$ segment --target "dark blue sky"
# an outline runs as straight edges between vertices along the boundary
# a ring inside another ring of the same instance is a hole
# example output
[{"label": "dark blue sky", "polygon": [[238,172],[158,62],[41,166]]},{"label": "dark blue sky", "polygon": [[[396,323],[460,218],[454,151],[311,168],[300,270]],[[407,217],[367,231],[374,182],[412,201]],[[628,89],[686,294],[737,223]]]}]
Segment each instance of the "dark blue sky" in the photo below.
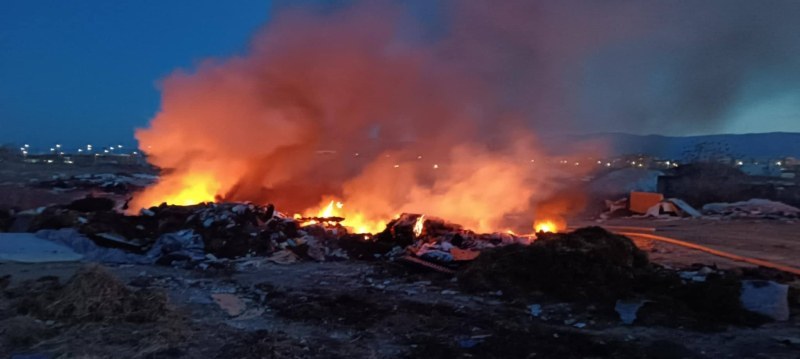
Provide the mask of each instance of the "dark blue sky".
[{"label": "dark blue sky", "polygon": [[[552,88],[563,88],[579,100],[568,105],[579,131],[596,132],[658,133],[676,135],[729,132],[734,133],[785,131],[800,132],[800,20],[800,1],[775,0],[768,7],[757,1],[737,0],[610,2],[585,0],[568,3],[505,0],[502,4],[532,5],[536,11],[524,12],[514,34],[479,27],[481,22],[469,22],[466,31],[483,39],[465,58],[471,60],[475,54],[495,53],[489,60],[525,59],[490,65],[491,74],[509,75],[515,85],[529,90],[521,101],[534,103],[530,118],[562,120],[564,116],[535,111],[559,100],[534,101]],[[3,0],[0,6],[0,142],[46,146],[59,142],[76,146],[91,143],[98,147],[114,144],[133,145],[133,129],[144,126],[158,110],[160,98],[157,82],[178,68],[190,69],[201,60],[244,52],[250,39],[270,18],[270,9],[309,4],[325,11],[347,5],[354,0],[238,0],[234,2],[208,0]],[[569,69],[555,66],[557,76],[548,76],[549,67],[561,63],[560,53],[572,54],[569,35],[604,30],[582,25],[600,9],[599,14],[614,15],[612,23],[657,24],[646,31],[636,30],[619,43],[610,43],[587,55],[584,63]],[[430,3],[457,5],[466,2],[441,0],[392,0],[405,5],[428,26],[448,18]],[[617,15],[616,7],[635,3],[638,16]],[[490,12],[504,7],[488,0]],[[503,44],[504,53],[497,54],[497,44]]]},{"label": "dark blue sky", "polygon": [[270,3],[266,0],[237,0],[234,6],[227,2],[215,0],[148,0],[126,1],[91,0],[70,1],[56,0],[4,0],[0,12],[0,143],[12,142],[48,145],[59,141],[77,145],[86,141],[101,146],[117,143],[133,144],[133,128],[144,126],[159,107],[158,80],[179,67],[186,68],[205,58],[224,56],[243,51],[252,35],[268,18]]}]

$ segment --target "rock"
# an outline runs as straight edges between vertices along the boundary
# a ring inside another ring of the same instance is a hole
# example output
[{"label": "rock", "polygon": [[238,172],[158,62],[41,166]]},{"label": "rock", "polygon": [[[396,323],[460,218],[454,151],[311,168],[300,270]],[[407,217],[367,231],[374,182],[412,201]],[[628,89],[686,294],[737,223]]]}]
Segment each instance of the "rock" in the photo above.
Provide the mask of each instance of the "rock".
[{"label": "rock", "polygon": [[96,197],[88,196],[85,198],[79,199],[72,202],[66,206],[67,209],[76,211],[81,212],[88,212],[111,211],[116,204],[112,199],[101,197]]},{"label": "rock", "polygon": [[10,318],[0,321],[0,339],[5,346],[16,347],[26,347],[38,343],[47,336],[48,329],[45,323],[28,316],[15,316]]},{"label": "rock", "polygon": [[234,317],[238,316],[245,312],[247,308],[246,304],[237,296],[233,294],[227,293],[215,293],[210,295],[215,303],[229,315],[229,316]]},{"label": "rock", "polygon": [[778,321],[785,321],[789,319],[788,290],[788,285],[781,284],[772,281],[754,280],[744,280],[742,283],[741,300],[742,306],[746,309],[766,316]]}]

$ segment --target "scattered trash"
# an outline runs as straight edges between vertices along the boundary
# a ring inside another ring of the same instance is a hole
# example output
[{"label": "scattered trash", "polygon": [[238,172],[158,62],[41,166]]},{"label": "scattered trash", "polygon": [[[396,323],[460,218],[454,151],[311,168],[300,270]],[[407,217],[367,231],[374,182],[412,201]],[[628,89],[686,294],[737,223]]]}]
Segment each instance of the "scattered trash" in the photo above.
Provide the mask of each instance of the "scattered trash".
[{"label": "scattered trash", "polygon": [[685,280],[690,280],[696,282],[704,282],[709,274],[714,272],[714,270],[708,267],[703,267],[698,270],[694,271],[682,271],[678,273],[681,278]]},{"label": "scattered trash", "polygon": [[120,249],[103,247],[99,246],[94,242],[74,229],[70,228],[55,230],[39,230],[35,235],[40,238],[66,246],[84,257],[81,260],[89,262],[122,264],[124,263],[137,264],[149,264],[153,261],[147,257],[127,252]]},{"label": "scattered trash", "polygon": [[649,192],[637,192],[635,191],[630,193],[630,196],[628,209],[632,212],[639,214],[646,214],[653,207],[663,202],[664,198],[663,194],[659,193]]},{"label": "scattered trash", "polygon": [[754,280],[742,280],[741,300],[742,306],[746,309],[769,317],[777,321],[785,321],[789,319],[788,290],[788,285],[780,284],[772,281]]},{"label": "scattered trash", "polygon": [[479,344],[479,341],[471,338],[466,338],[464,339],[459,339],[457,342],[460,348],[468,349],[473,348]]},{"label": "scattered trash", "polygon": [[529,310],[530,312],[533,317],[539,317],[542,313],[542,306],[539,304],[532,304],[529,306]]},{"label": "scattered trash", "polygon": [[202,237],[197,234],[192,230],[183,230],[178,232],[168,233],[161,236],[147,253],[147,256],[158,263],[168,264],[176,260],[201,261],[207,259],[204,249],[204,243]]},{"label": "scattered trash", "polygon": [[237,296],[233,294],[227,293],[215,293],[210,295],[215,303],[224,311],[231,317],[235,317],[239,316],[243,314],[247,308],[247,305]]},{"label": "scattered trash", "polygon": [[288,250],[283,250],[276,252],[266,259],[268,261],[279,264],[290,264],[298,261],[298,257],[292,252]]},{"label": "scattered trash", "polygon": [[800,346],[800,337],[777,336],[776,336],[772,338],[779,342],[787,345],[796,346]]},{"label": "scattered trash", "polygon": [[800,209],[783,203],[764,199],[751,199],[746,201],[731,203],[710,203],[703,206],[702,209],[703,213],[709,215],[718,215],[726,217],[739,218],[796,218],[800,217]]},{"label": "scattered trash", "polygon": [[615,306],[615,310],[619,315],[621,320],[624,324],[629,325],[633,323],[637,318],[637,311],[648,301],[642,300],[617,300]]}]

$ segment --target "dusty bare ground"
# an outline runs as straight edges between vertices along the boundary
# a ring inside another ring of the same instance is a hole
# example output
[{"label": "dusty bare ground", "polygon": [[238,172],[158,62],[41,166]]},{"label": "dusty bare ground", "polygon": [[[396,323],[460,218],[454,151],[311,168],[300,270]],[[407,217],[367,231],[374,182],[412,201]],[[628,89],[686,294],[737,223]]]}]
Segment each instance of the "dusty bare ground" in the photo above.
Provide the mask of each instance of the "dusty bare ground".
[{"label": "dusty bare ground", "polygon": [[[645,358],[796,358],[800,348],[789,342],[800,337],[796,312],[790,322],[768,324],[757,328],[729,327],[707,332],[667,326],[621,325],[612,308],[587,306],[542,300],[543,315],[533,318],[527,306],[533,304],[493,293],[463,294],[450,276],[419,271],[392,263],[370,263],[350,261],[333,263],[266,264],[243,272],[214,272],[147,266],[108,267],[108,271],[135,291],[163,291],[168,297],[168,306],[155,320],[133,321],[110,317],[93,320],[74,320],[69,317],[46,318],[34,310],[20,310],[18,296],[46,292],[41,288],[68,281],[82,264],[0,264],[0,277],[9,275],[0,308],[2,322],[0,356],[7,357],[14,353],[46,353],[54,357],[229,358],[389,358],[402,357],[450,358],[461,357],[520,358],[573,358],[598,357]],[[234,318],[212,300],[212,294],[230,295],[244,303]]]},{"label": "dusty bare ground", "polygon": [[[605,221],[599,224],[605,226],[630,226],[652,228],[656,228],[656,234],[707,246],[711,248],[724,251],[743,256],[766,260],[794,267],[800,269],[800,222],[762,219],[732,219],[728,220],[694,219],[661,220],[629,218],[621,218]],[[716,257],[702,254],[686,250],[689,255],[698,256],[698,262],[716,261],[725,265],[732,262]],[[598,225],[598,223],[587,221],[573,223],[577,226]],[[659,245],[666,250],[685,251],[672,246]],[[696,258],[683,256],[669,256],[675,258]],[[736,266],[743,265],[736,262]]]},{"label": "dusty bare ground", "polygon": [[154,170],[148,167],[138,166],[128,166],[108,164],[89,166],[58,164],[35,164],[4,161],[0,163],[0,209],[9,208],[30,209],[48,205],[68,203],[73,200],[84,197],[88,192],[84,191],[59,192],[55,190],[40,188],[35,188],[28,185],[33,181],[44,181],[52,179],[56,176],[66,177],[78,175],[122,172],[154,174]]}]

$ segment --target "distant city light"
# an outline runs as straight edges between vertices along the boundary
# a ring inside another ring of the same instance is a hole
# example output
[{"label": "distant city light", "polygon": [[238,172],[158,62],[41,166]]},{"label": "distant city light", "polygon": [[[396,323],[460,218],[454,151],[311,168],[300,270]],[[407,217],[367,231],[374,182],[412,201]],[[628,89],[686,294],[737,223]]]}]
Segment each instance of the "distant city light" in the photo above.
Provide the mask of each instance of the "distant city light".
[{"label": "distant city light", "polygon": [[120,149],[124,147],[121,145],[117,145],[117,148],[121,148]]},{"label": "distant city light", "polygon": [[401,166],[399,164],[395,164],[393,167],[395,168],[399,168]]},{"label": "distant city light", "polygon": [[433,167],[433,169],[438,169],[439,168],[438,164],[434,164]]},{"label": "distant city light", "polygon": [[776,164],[776,166],[782,166],[782,162],[781,161],[777,161]]},{"label": "distant city light", "polygon": [[55,151],[55,148],[50,148],[50,151],[53,152]]},{"label": "distant city light", "polygon": [[55,146],[56,148],[60,148],[62,146],[60,144],[56,144]]},{"label": "distant city light", "polygon": [[420,154],[418,157],[417,155],[417,159],[420,160],[423,158]]},{"label": "distant city light", "polygon": [[740,166],[742,166],[744,164],[743,161],[737,161],[737,165]]},{"label": "distant city light", "polygon": [[83,151],[82,149],[78,149],[78,151],[79,153]]},{"label": "distant city light", "polygon": [[28,144],[24,144],[25,149],[26,148],[29,148],[31,146]]}]

